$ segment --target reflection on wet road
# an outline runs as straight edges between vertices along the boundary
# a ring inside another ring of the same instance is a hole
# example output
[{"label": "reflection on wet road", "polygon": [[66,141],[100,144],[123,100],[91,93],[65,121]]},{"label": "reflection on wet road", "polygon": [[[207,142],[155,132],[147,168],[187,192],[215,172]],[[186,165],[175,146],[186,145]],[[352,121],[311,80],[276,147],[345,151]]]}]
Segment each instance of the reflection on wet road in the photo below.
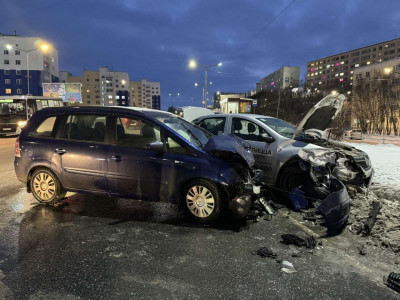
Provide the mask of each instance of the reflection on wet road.
[{"label": "reflection on wet road", "polygon": [[349,265],[348,270],[343,270],[343,264],[337,256],[327,257],[305,253],[294,262],[298,273],[289,275],[280,272],[280,265],[272,259],[264,259],[251,255],[251,251],[267,245],[283,258],[294,261],[286,247],[279,242],[279,235],[288,232],[297,233],[299,229],[282,216],[276,215],[271,222],[265,221],[242,227],[240,223],[229,221],[221,222],[211,226],[194,223],[178,210],[177,204],[153,203],[79,194],[71,194],[56,207],[36,204],[32,196],[22,189],[12,196],[0,198],[1,219],[0,224],[0,298],[11,299],[117,299],[213,299],[218,297],[234,299],[275,298],[293,298],[297,295],[305,295],[310,298],[332,295],[344,298],[356,298],[361,294],[374,298],[391,299],[392,295],[383,287],[373,284],[366,278],[350,270],[355,266]]}]

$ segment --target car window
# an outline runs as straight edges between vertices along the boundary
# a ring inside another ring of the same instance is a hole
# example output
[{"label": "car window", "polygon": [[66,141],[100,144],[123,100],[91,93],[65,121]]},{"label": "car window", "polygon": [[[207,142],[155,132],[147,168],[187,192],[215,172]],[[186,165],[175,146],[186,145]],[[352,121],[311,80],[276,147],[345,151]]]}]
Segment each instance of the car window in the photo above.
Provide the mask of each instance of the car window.
[{"label": "car window", "polygon": [[291,138],[296,130],[296,127],[282,120],[274,118],[257,118],[257,120],[258,120],[265,124],[273,130],[284,137]]},{"label": "car window", "polygon": [[97,142],[104,142],[105,138],[106,128],[106,117],[103,115],[70,115],[67,120],[62,133],[62,138],[67,138],[73,140],[77,140]]},{"label": "car window", "polygon": [[41,137],[52,137],[53,135],[53,130],[56,119],[56,118],[54,115],[53,117],[49,117],[47,118],[43,121],[40,124],[36,129],[32,131],[30,135],[32,136]]},{"label": "car window", "polygon": [[169,137],[167,138],[168,148],[168,152],[175,154],[190,154],[190,152],[173,139]]},{"label": "car window", "polygon": [[205,129],[216,135],[223,134],[226,121],[226,118],[222,117],[218,117],[220,118],[208,118],[203,120],[197,125],[201,127],[201,128]]},{"label": "car window", "polygon": [[258,125],[248,120],[237,118],[233,118],[232,120],[232,124],[231,133],[232,133],[236,135],[245,140],[258,141],[263,141],[260,134],[267,133],[265,130]]},{"label": "car window", "polygon": [[128,118],[124,117],[118,117],[116,125],[116,145],[125,146],[138,149],[148,149],[148,145],[153,142],[162,142],[161,138],[160,129],[155,125],[143,120],[139,118],[132,117]]}]

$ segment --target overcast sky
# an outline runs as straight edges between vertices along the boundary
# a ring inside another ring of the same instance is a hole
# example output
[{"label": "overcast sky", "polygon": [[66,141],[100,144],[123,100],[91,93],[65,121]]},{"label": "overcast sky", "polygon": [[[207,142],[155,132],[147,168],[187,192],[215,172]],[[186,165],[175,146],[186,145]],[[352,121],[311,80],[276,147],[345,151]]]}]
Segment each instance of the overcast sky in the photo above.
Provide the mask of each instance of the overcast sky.
[{"label": "overcast sky", "polygon": [[[209,79],[213,84],[209,86],[210,96],[214,91],[245,92],[254,89],[257,81],[284,65],[300,66],[302,79],[305,73],[307,61],[391,39],[400,36],[400,0],[297,0],[267,28],[246,45],[248,41],[286,7],[293,0],[163,0],[0,0],[0,33],[11,34],[16,30],[18,35],[42,37],[53,43],[58,50],[60,70],[66,70],[81,76],[83,68],[96,71],[100,66],[109,66],[115,70],[129,72],[131,80],[137,81],[143,79],[161,82],[162,106],[165,110],[174,101],[168,94],[181,93],[176,99],[176,106],[191,105],[200,106],[204,79],[204,69],[190,70],[187,65],[190,58],[195,58],[202,64],[210,65],[223,61],[223,68],[214,68],[209,73]],[[193,86],[195,82],[199,83],[198,87]]]}]

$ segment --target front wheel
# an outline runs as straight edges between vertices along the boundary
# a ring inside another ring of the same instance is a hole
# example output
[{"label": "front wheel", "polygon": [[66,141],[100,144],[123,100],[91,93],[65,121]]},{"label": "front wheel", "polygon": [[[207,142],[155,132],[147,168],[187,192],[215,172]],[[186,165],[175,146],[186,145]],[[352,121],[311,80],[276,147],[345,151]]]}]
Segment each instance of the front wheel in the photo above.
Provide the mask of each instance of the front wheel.
[{"label": "front wheel", "polygon": [[60,182],[55,174],[49,170],[44,168],[41,168],[34,171],[31,178],[30,182],[30,186],[33,196],[41,203],[50,204],[54,204],[60,199],[64,197],[66,193],[62,187]]},{"label": "front wheel", "polygon": [[295,188],[299,186],[304,184],[309,178],[307,174],[303,171],[300,168],[297,161],[295,161],[286,166],[284,166],[282,170],[280,172],[279,178],[277,184],[281,191],[282,192],[287,195]]},{"label": "front wheel", "polygon": [[209,222],[214,220],[218,218],[220,214],[221,200],[221,195],[216,184],[207,180],[202,179],[198,179],[190,182],[184,189],[182,194],[183,194],[185,205],[186,210],[190,216],[198,221],[203,222]]}]

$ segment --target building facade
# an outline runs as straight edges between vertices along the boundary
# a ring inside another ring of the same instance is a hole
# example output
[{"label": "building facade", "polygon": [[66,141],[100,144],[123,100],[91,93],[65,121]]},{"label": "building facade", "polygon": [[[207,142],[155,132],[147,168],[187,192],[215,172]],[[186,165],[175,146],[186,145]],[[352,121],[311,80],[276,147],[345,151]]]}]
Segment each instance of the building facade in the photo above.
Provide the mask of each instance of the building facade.
[{"label": "building facade", "polygon": [[396,39],[387,41],[337,54],[307,62],[307,67],[306,84],[308,89],[330,93],[334,89],[339,89],[339,92],[343,92],[350,91],[353,84],[354,74],[357,69],[390,60],[400,56],[400,39]]},{"label": "building facade", "polygon": [[123,106],[131,106],[130,98],[129,75],[127,72],[117,72],[112,70],[107,67],[103,67],[96,71],[83,70],[83,76],[74,76],[70,73],[65,71],[60,72],[60,82],[78,83],[82,83],[82,103],[86,105],[95,105],[110,106],[121,105],[123,102]]},{"label": "building facade", "polygon": [[[37,96],[43,95],[42,83],[50,83],[59,81],[58,50],[48,42],[38,37],[25,37],[14,35],[6,35],[0,34],[0,95],[25,95],[29,94]],[[29,69],[29,92],[28,89],[28,67]]]},{"label": "building facade", "polygon": [[275,88],[280,89],[294,88],[299,86],[300,78],[300,67],[285,66],[279,69],[260,80],[256,85],[256,89],[257,93],[262,92],[260,91],[275,89]]},{"label": "building facade", "polygon": [[132,100],[132,106],[151,108],[158,109],[158,107],[161,107],[161,95],[160,82],[152,82],[145,80],[147,79],[143,79],[139,82],[131,81],[130,84],[130,96]]}]

